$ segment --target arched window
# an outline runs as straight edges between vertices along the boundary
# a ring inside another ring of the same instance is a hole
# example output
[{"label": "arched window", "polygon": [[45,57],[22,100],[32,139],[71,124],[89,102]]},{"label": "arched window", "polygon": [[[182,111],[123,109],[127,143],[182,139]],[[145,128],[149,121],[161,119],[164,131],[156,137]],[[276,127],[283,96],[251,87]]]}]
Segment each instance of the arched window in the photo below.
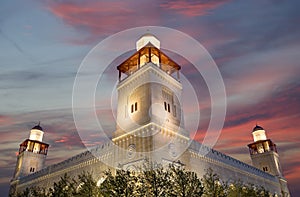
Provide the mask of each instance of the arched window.
[{"label": "arched window", "polygon": [[138,104],[136,101],[135,103],[131,105],[131,113],[132,113],[138,110]]},{"label": "arched window", "polygon": [[268,167],[263,167],[263,171],[267,172],[268,171]]}]

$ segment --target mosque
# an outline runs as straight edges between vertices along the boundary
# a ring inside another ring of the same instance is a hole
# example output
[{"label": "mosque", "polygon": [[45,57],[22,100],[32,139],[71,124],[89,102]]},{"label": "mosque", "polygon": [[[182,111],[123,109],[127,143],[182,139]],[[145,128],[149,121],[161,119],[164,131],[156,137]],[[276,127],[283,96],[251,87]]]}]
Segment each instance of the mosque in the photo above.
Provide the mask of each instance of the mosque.
[{"label": "mosque", "polygon": [[117,169],[136,170],[147,160],[165,165],[179,160],[187,169],[196,172],[199,177],[203,176],[208,168],[212,168],[214,172],[218,174],[222,180],[230,182],[239,180],[244,182],[262,186],[276,196],[290,196],[286,180],[283,175],[275,143],[268,139],[265,130],[257,124],[252,131],[253,143],[248,144],[252,165],[247,164],[190,139],[189,132],[184,128],[182,107],[180,101],[183,88],[179,78],[180,66],[160,50],[160,42],[154,35],[146,34],[136,42],[136,52],[117,67],[119,74],[119,81],[117,86],[118,96],[117,119],[117,127],[113,135],[112,140],[56,164],[45,166],[46,159],[49,145],[43,141],[44,131],[40,125],[33,127],[30,132],[29,138],[23,141],[20,145],[15,171],[10,184],[10,194],[14,194],[28,187],[37,186],[49,188],[66,173],[74,177],[84,171],[91,171],[98,185],[105,179],[104,171]]}]

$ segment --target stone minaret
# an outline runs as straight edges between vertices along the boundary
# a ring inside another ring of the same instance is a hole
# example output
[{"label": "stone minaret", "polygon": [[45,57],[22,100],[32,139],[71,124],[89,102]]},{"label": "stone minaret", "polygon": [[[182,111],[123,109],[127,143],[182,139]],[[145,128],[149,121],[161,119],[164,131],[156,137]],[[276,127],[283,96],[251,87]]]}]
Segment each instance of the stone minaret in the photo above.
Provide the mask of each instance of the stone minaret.
[{"label": "stone minaret", "polygon": [[181,104],[180,100],[182,91],[182,85],[179,80],[179,71],[181,67],[160,50],[160,41],[154,36],[150,34],[146,34],[139,39],[136,44],[136,52],[130,57],[117,67],[119,74],[119,82],[117,87],[118,95],[117,122],[117,128],[113,138],[114,143],[119,147],[116,154],[116,165],[120,165],[126,168],[136,168],[139,162],[145,158],[158,163],[171,161],[177,157],[185,141],[189,139],[183,125],[183,118]]},{"label": "stone minaret", "polygon": [[252,162],[253,166],[261,170],[271,174],[277,177],[278,177],[282,190],[282,195],[285,196],[289,196],[289,191],[287,187],[287,182],[283,175],[280,162],[279,160],[279,156],[277,151],[276,144],[272,142],[272,140],[267,138],[266,133],[266,131],[260,126],[257,125],[253,128],[252,133],[254,142],[248,145]]},{"label": "stone minaret", "polygon": [[44,167],[45,161],[46,158],[49,145],[43,142],[43,135],[44,133],[42,128],[39,123],[31,129],[30,133],[29,138],[23,141],[20,145],[20,146],[17,158],[17,162],[15,170],[14,176],[11,182],[11,189],[10,194],[14,189],[13,185],[16,185],[19,179],[30,174],[40,170]]}]

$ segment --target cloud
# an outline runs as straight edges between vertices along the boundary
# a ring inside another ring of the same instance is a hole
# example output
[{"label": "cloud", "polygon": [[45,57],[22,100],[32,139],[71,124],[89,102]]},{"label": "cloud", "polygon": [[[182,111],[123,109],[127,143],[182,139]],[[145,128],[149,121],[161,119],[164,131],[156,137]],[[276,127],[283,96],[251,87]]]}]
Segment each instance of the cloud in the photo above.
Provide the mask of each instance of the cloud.
[{"label": "cloud", "polygon": [[161,4],[160,6],[165,9],[174,11],[180,14],[190,17],[200,16],[210,14],[212,11],[213,10],[222,5],[228,2],[229,2],[229,0],[225,0],[209,1],[205,0],[197,1],[190,1],[176,0],[174,1],[167,1]]},{"label": "cloud", "polygon": [[108,33],[115,30],[120,24],[125,23],[126,19],[125,16],[133,13],[128,7],[127,9],[128,5],[124,2],[98,2],[94,1],[87,3],[82,3],[74,2],[69,1],[69,2],[60,3],[56,2],[51,2],[48,8],[53,14],[60,18],[68,24],[73,26],[85,28],[89,29],[93,33]]},{"label": "cloud", "polygon": [[175,1],[168,1],[161,4],[160,6],[165,9],[172,10],[180,14],[191,17],[206,15],[211,13],[211,11],[224,4],[230,1],[228,0],[206,1],[200,0],[202,1],[189,1],[177,0]]},{"label": "cloud", "polygon": [[[187,27],[181,29],[185,32],[189,31],[189,32],[193,34],[196,32],[198,36],[205,28],[201,29],[201,23],[194,26],[186,26],[186,19],[182,18],[182,15],[187,16],[197,16],[209,14],[211,11],[228,2],[230,0],[214,1],[171,1],[159,2],[161,1],[141,2],[130,0],[125,2],[123,1],[84,1],[86,2],[65,0],[63,1],[49,1],[45,4],[45,8],[55,16],[63,21],[64,23],[82,33],[81,38],[65,38],[66,41],[72,44],[90,44],[104,37],[122,30],[139,26],[159,25],[168,26],[174,22],[182,24],[177,28],[180,30],[182,25],[183,26]],[[188,30],[197,26],[196,31],[190,31]],[[210,39],[210,41],[214,41],[217,39]]]},{"label": "cloud", "polygon": [[[228,109],[224,127],[218,142],[217,147],[221,149],[225,149],[229,143],[233,147],[239,148],[245,145],[252,140],[251,130],[255,125],[257,123],[262,126],[271,131],[273,136],[277,142],[287,142],[296,137],[292,137],[298,132],[296,130],[300,125],[297,120],[300,116],[299,108],[300,90],[299,92],[300,84],[289,84],[279,89],[275,90],[258,103],[243,106],[237,103],[238,107],[235,107],[233,103]],[[206,134],[206,129],[202,124],[197,133],[195,138],[201,142]],[[285,131],[284,134],[280,131]]]},{"label": "cloud", "polygon": [[[68,25],[82,32],[87,32],[90,34],[85,36],[81,39],[72,39],[68,42],[75,44],[85,44],[90,43],[102,37],[121,30],[138,26],[159,24],[159,17],[160,15],[152,2],[146,2],[140,3],[132,0],[130,1],[84,1],[86,2],[78,1],[49,1],[45,8]],[[147,9],[147,12],[143,11]]]},{"label": "cloud", "polygon": [[[225,127],[230,127],[241,124],[251,122],[258,122],[270,119],[289,117],[300,116],[299,108],[300,108],[299,100],[300,98],[300,83],[294,83],[288,84],[277,89],[276,88],[272,91],[264,96],[260,101],[249,105],[245,105],[242,107],[238,103],[236,108],[233,102],[230,106],[226,121]],[[240,110],[236,109],[240,106]],[[261,91],[258,88],[257,91]]]},{"label": "cloud", "polygon": [[7,115],[1,115],[0,113],[0,125],[2,126],[6,125],[5,126],[11,125],[13,122],[13,120],[11,116]]}]

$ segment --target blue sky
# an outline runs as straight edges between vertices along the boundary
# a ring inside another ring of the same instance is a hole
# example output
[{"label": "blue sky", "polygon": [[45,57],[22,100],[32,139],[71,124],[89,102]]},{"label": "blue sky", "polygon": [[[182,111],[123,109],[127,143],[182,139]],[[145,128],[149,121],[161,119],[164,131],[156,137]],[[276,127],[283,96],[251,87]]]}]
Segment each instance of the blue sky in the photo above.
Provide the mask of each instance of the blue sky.
[{"label": "blue sky", "polygon": [[[28,137],[30,128],[40,121],[45,130],[45,140],[51,144],[47,163],[50,164],[82,151],[84,147],[81,142],[75,127],[72,112],[72,90],[76,73],[82,60],[95,45],[108,36],[129,28],[152,25],[170,27],[188,34],[201,43],[213,57],[219,68],[225,84],[228,104],[225,125],[218,142],[215,148],[246,162],[250,162],[246,145],[252,141],[251,130],[257,122],[267,130],[269,136],[278,146],[284,171],[293,195],[300,192],[297,186],[300,176],[300,161],[298,157],[300,145],[300,136],[298,132],[300,111],[299,53],[300,49],[299,40],[300,30],[299,23],[300,17],[298,1],[231,1],[227,0],[215,1],[138,1],[134,0],[124,1],[100,1],[92,0],[82,1],[76,0],[44,1],[30,0],[26,1],[16,0],[5,0],[0,2],[0,98],[0,131],[1,135],[0,170],[0,191],[7,192],[9,181],[13,173],[19,143]],[[182,72],[196,88],[200,101],[200,107],[204,114],[210,114],[210,102],[203,79],[199,79],[189,67],[183,67]],[[100,112],[107,125],[107,133],[114,130],[114,122],[108,109],[102,106]],[[208,120],[204,115],[195,137],[200,141],[204,136]],[[109,70],[108,75],[114,81],[114,70]],[[91,141],[92,145],[102,141]],[[185,106],[187,111],[193,106]]]}]

